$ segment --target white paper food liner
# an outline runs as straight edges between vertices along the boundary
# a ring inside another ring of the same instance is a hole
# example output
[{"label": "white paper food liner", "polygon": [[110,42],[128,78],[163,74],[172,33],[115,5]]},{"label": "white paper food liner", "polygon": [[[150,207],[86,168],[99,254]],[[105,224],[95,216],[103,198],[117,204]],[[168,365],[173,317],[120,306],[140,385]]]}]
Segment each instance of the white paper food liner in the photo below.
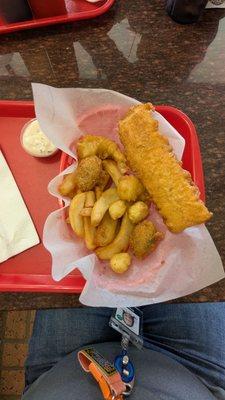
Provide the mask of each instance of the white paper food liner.
[{"label": "white paper food liner", "polygon": [[225,0],[224,1],[220,0],[211,0],[213,1],[208,1],[207,6],[206,4],[206,8],[225,8]]},{"label": "white paper food liner", "polygon": [[[97,257],[86,249],[84,242],[76,237],[65,220],[65,210],[70,201],[65,198],[65,208],[55,211],[48,216],[44,229],[43,243],[52,256],[52,275],[54,280],[59,281],[77,267],[87,281],[79,299],[83,304],[94,306],[116,307],[121,306],[137,306],[161,302],[190,294],[221,279],[225,276],[221,260],[214,244],[207,230],[204,225],[192,227],[179,234],[173,234],[167,229],[155,208],[151,207],[150,219],[156,224],[157,228],[165,233],[165,237],[154,252],[142,261],[138,261],[134,256],[130,270],[122,275],[117,275],[109,267],[108,262],[100,262]],[[78,140],[80,136],[87,133],[107,136],[119,142],[117,131],[118,122],[125,114],[130,107],[140,102],[113,91],[101,89],[58,89],[39,84],[33,84],[34,97],[36,114],[41,128],[53,143],[62,150],[76,159],[76,154],[72,151],[71,143]],[[156,111],[154,116],[159,122],[160,131],[167,136],[178,159],[181,159],[185,143],[179,133]],[[57,189],[64,175],[76,168],[76,163],[50,181],[48,189],[50,193],[58,198],[62,198]]]}]

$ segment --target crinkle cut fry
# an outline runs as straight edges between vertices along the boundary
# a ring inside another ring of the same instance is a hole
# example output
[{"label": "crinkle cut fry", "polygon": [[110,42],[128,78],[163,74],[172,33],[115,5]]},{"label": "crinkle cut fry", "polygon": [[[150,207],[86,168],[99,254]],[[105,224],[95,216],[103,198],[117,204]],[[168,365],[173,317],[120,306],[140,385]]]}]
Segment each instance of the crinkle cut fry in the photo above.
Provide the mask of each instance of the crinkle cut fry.
[{"label": "crinkle cut fry", "polygon": [[188,227],[203,223],[210,219],[212,215],[208,210],[203,202],[199,198],[199,190],[192,181],[188,172],[183,169],[172,151],[167,138],[161,135],[158,129],[158,123],[154,118],[153,113],[154,107],[149,103],[133,107],[119,124],[119,134],[121,141],[124,146],[127,158],[131,168],[138,176],[152,197],[153,201],[156,205],[166,224],[171,231],[177,233],[182,231]]}]

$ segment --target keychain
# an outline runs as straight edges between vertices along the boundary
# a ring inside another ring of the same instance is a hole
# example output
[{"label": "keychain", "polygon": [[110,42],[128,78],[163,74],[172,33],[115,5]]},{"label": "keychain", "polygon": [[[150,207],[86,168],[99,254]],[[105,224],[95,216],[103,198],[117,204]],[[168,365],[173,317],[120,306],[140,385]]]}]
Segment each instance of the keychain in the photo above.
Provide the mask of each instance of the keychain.
[{"label": "keychain", "polygon": [[123,393],[124,396],[129,396],[132,391],[134,386],[135,372],[134,367],[132,363],[129,358],[128,353],[129,342],[130,342],[140,349],[143,347],[142,331],[143,317],[143,313],[137,308],[129,308],[117,308],[115,312],[112,316],[109,323],[110,326],[121,334],[122,338],[121,342],[122,352],[115,358],[114,365],[116,369],[119,373],[123,382],[125,383],[126,389]]},{"label": "keychain", "polygon": [[93,348],[86,348],[78,352],[78,359],[83,369],[87,372],[91,373],[92,375],[98,383],[102,393],[104,400],[123,400],[125,397],[130,396],[134,386],[135,372],[134,367],[128,356],[128,348],[130,342],[140,349],[143,347],[142,330],[142,324],[143,316],[141,311],[137,308],[117,308],[109,322],[110,327],[121,333],[122,337],[121,342],[122,352],[114,359],[114,366]]},{"label": "keychain", "polygon": [[91,373],[94,378],[98,383],[104,399],[107,400],[123,400],[123,394],[126,390],[126,385],[122,380],[120,375],[114,366],[99,353],[93,348],[87,348],[78,352],[78,359],[83,369],[87,372]]},{"label": "keychain", "polygon": [[115,358],[114,365],[116,369],[119,373],[123,382],[124,382],[126,386],[126,390],[123,393],[124,396],[128,396],[131,394],[134,384],[134,378],[135,376],[134,367],[132,363],[129,358],[128,353],[129,340],[127,337],[123,336],[121,341],[122,353]]}]

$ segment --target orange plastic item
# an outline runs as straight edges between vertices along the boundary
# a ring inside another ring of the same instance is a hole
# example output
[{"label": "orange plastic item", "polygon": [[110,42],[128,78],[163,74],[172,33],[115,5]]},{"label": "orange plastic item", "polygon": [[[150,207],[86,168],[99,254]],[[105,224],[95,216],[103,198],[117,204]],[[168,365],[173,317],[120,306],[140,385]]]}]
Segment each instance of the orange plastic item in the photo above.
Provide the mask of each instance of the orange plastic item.
[{"label": "orange plastic item", "polygon": [[111,391],[106,381],[101,372],[93,362],[92,362],[89,367],[89,370],[90,372],[98,383],[102,392],[103,396],[105,400],[111,400],[112,398]]},{"label": "orange plastic item", "polygon": [[90,372],[99,385],[100,388],[103,395],[104,400],[123,400],[123,396],[122,393],[126,390],[126,386],[124,382],[123,382],[119,373],[111,363],[110,363],[103,357],[93,348],[88,348],[78,352],[78,359],[82,368],[83,368],[85,372]]},{"label": "orange plastic item", "polygon": [[116,397],[112,396],[112,394],[108,384],[105,379],[103,375],[95,363],[91,363],[89,367],[89,370],[90,372],[98,383],[103,395],[104,399],[107,400],[123,400],[123,396],[121,395],[120,395]]}]

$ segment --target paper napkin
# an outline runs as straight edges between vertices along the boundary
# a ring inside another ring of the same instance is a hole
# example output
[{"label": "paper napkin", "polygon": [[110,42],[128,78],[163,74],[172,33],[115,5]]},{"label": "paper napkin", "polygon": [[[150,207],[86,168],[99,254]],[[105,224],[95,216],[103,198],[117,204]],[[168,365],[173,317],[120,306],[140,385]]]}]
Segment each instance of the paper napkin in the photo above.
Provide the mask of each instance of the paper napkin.
[{"label": "paper napkin", "polygon": [[1,151],[0,152],[0,263],[15,255],[39,243],[40,241],[33,223],[22,197],[11,172]]}]

